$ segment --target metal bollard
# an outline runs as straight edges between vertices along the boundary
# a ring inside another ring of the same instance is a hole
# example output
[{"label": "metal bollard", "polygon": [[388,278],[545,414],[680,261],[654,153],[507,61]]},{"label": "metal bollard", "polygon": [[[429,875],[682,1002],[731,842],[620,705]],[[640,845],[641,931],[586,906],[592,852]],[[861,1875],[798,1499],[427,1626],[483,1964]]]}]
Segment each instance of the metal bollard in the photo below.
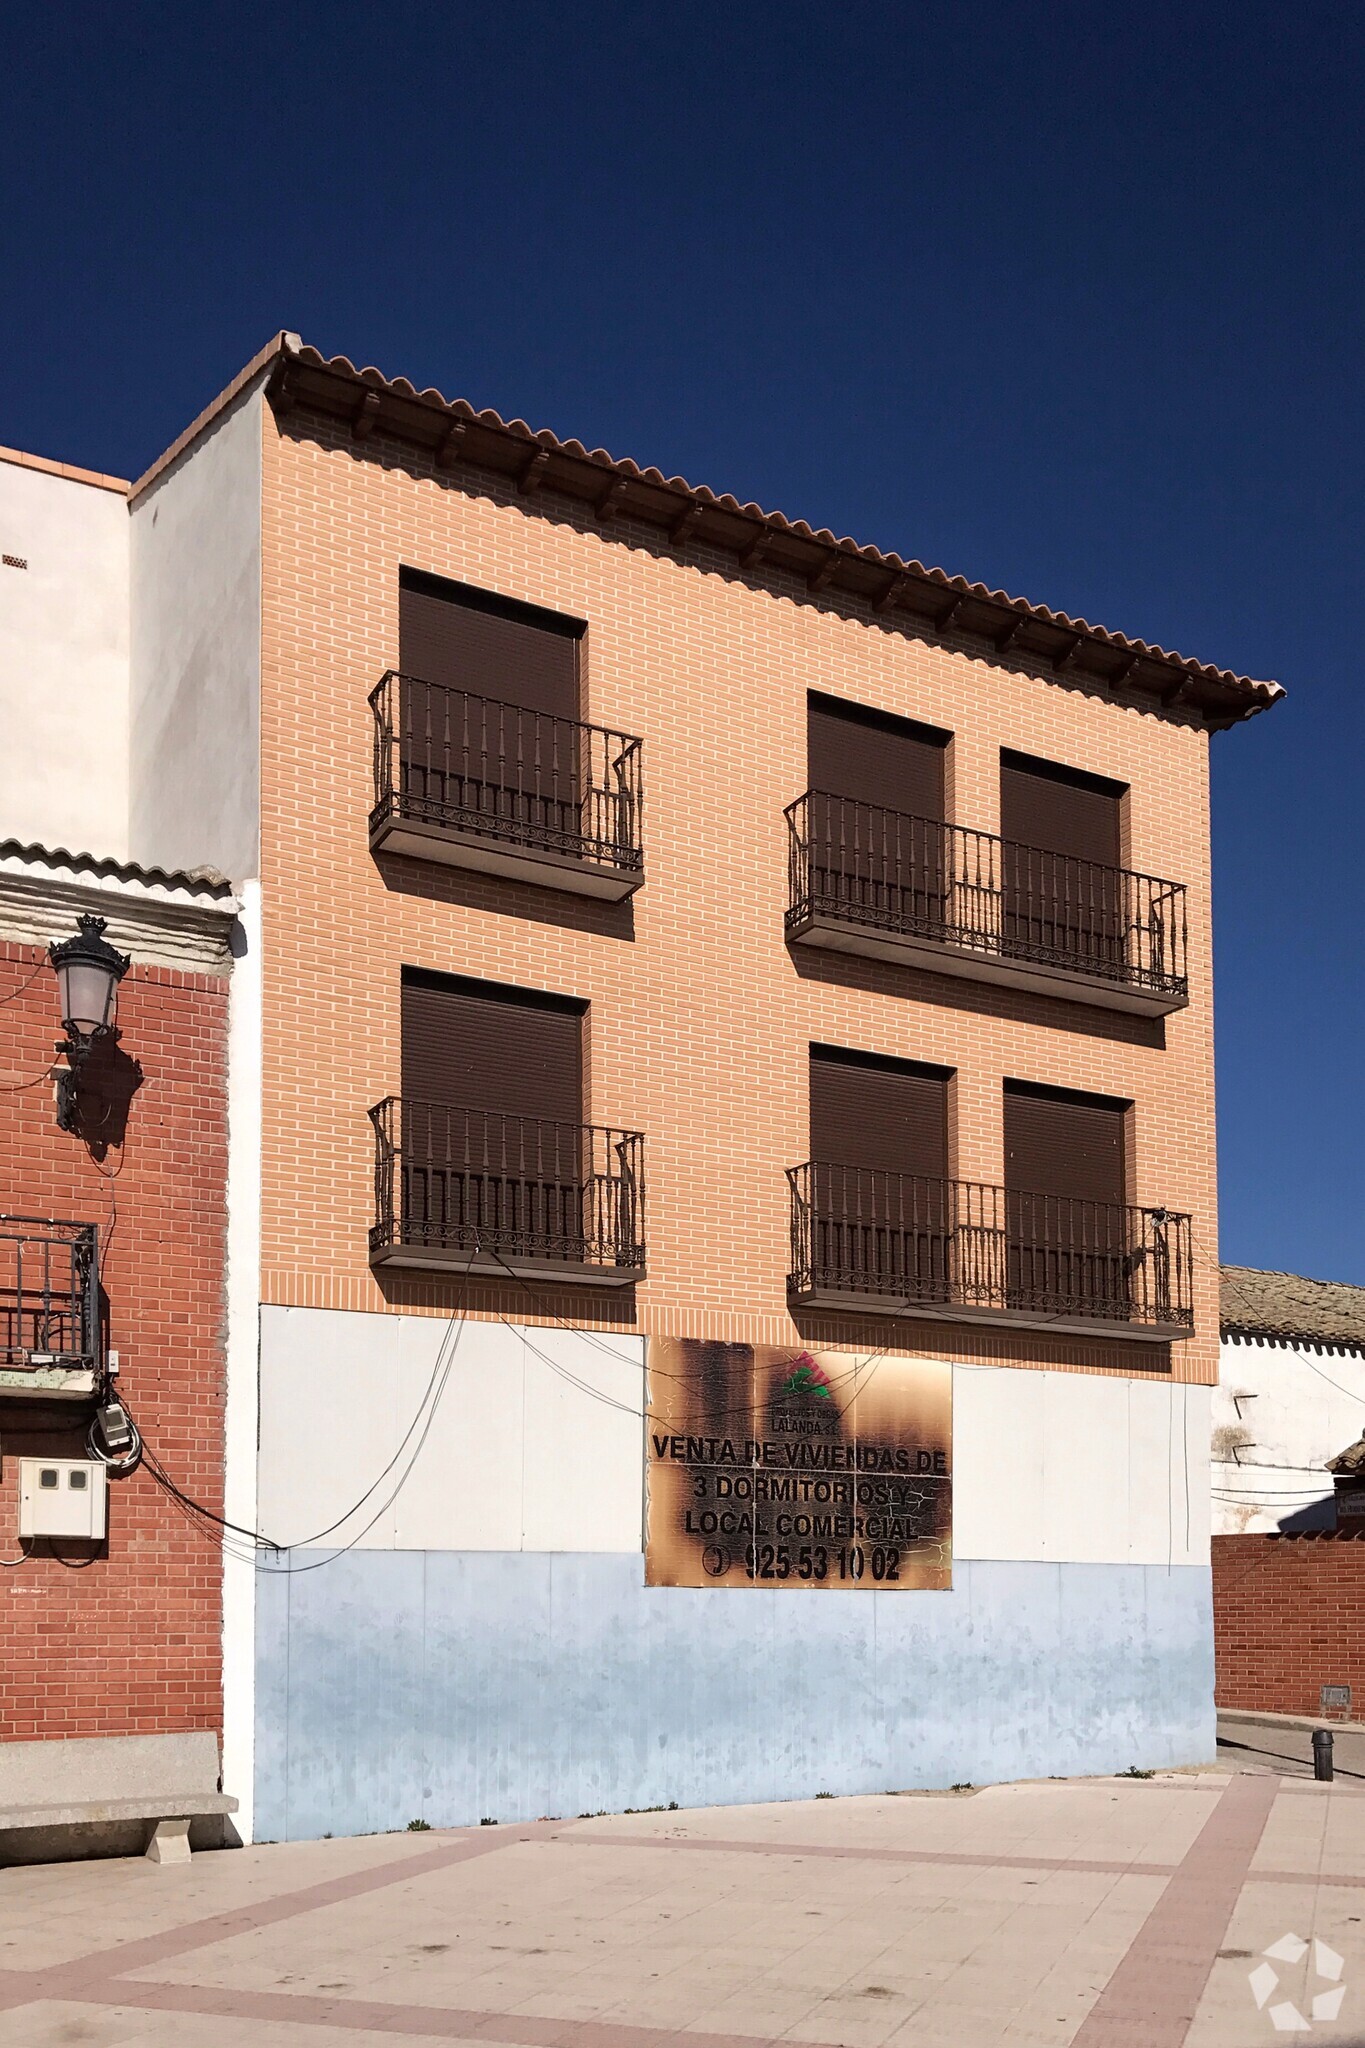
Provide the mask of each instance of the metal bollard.
[{"label": "metal bollard", "polygon": [[1314,1731],[1312,1737],[1314,1776],[1318,1781],[1332,1781],[1334,1776],[1333,1755],[1333,1736],[1330,1730],[1320,1727]]}]

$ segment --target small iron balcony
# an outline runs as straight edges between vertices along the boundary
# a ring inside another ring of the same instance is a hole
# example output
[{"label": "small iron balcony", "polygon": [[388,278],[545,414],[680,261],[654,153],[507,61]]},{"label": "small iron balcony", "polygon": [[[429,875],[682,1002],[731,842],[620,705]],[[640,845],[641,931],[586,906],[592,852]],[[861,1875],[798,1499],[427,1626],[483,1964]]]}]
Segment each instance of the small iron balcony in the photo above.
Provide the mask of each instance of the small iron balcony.
[{"label": "small iron balcony", "polygon": [[0,1395],[28,1394],[45,1399],[86,1397],[95,1390],[104,1362],[97,1228],[93,1225],[0,1215]]},{"label": "small iron balcony", "polygon": [[1006,841],[988,834],[814,791],[801,796],[785,813],[789,829],[788,939],[1151,1016],[1166,1015],[1188,1003],[1186,910],[1184,886]]},{"label": "small iron balcony", "polygon": [[458,1108],[391,1096],[369,1111],[376,1137],[376,1222],[370,1234],[371,1265],[430,1268],[607,1286],[630,1286],[644,1274],[643,1209],[643,1139],[638,1133]]},{"label": "small iron balcony", "polygon": [[815,1162],[791,1169],[791,1296],[808,1306],[961,1322],[1005,1323],[1051,1331],[1153,1341],[1180,1341],[1193,1335],[1191,1218],[1167,1210],[1081,1201],[990,1186]]},{"label": "small iron balcony", "polygon": [[369,698],[374,717],[374,803],[369,822],[371,847],[613,901],[624,900],[643,883],[641,741],[629,736],[390,672],[386,673]]}]

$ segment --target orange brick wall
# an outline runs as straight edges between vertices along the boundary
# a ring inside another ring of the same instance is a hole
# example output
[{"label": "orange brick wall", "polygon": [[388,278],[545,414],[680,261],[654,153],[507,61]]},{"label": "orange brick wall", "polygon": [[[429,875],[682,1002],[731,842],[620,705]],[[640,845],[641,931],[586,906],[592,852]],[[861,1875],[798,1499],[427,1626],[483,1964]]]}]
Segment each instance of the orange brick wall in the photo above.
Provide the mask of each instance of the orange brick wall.
[{"label": "orange brick wall", "polygon": [[[98,1224],[112,1345],[121,1352],[120,1388],[166,1468],[190,1495],[221,1512],[222,1478],[227,989],[223,980],[135,965],[121,985],[119,1015],[124,1049],[141,1062],[146,1079],[131,1102],[125,1146],[105,1160],[102,1179],[80,1140],[57,1130],[51,1085],[17,1088],[49,1064],[56,1036],[55,984],[38,948],[0,943],[0,1211]],[[184,1518],[144,1469],[110,1484],[108,1553],[82,1569],[74,1546],[0,1570],[0,1741],[221,1728],[221,1558],[216,1541]],[[0,1398],[0,1559],[18,1559],[18,1459],[25,1455],[82,1456],[90,1408]]]},{"label": "orange brick wall", "polygon": [[[373,1162],[366,1107],[399,1086],[399,973],[404,962],[568,993],[590,1000],[589,1119],[646,1133],[648,1276],[635,1301],[464,1284],[472,1313],[789,1342],[787,1167],[806,1157],[807,1044],[816,1039],[945,1064],[957,1069],[955,1171],[966,1180],[1003,1180],[1001,1085],[1007,1076],[1127,1096],[1136,1101],[1134,1197],[1194,1214],[1197,1340],[1165,1352],[1155,1347],[859,1317],[812,1317],[801,1329],[823,1343],[1102,1371],[1154,1370],[1212,1383],[1218,1360],[1206,735],[1189,714],[1169,714],[885,621],[851,603],[810,597],[797,581],[686,547],[673,553],[654,531],[615,521],[605,530],[554,497],[522,501],[504,481],[424,470],[420,456],[265,410],[262,742],[265,962],[263,1298],[275,1303],[450,1313],[454,1283],[420,1277],[374,1279],[365,1263]],[[1191,1006],[1162,1024],[849,958],[794,957],[782,941],[787,869],[784,806],[805,788],[806,690],[816,688],[951,729],[951,816],[986,831],[997,825],[999,749],[1013,747],[1130,782],[1127,863],[1189,885]],[[586,619],[585,717],[644,737],[646,883],[630,907],[607,906],[428,865],[370,858],[365,829],[372,794],[369,689],[398,658],[398,569],[403,562]]]},{"label": "orange brick wall", "polygon": [[1365,1532],[1347,1531],[1287,1536],[1215,1536],[1212,1541],[1213,1593],[1217,1703],[1224,1708],[1317,1715],[1323,1684],[1350,1684],[1355,1717],[1365,1712]]}]

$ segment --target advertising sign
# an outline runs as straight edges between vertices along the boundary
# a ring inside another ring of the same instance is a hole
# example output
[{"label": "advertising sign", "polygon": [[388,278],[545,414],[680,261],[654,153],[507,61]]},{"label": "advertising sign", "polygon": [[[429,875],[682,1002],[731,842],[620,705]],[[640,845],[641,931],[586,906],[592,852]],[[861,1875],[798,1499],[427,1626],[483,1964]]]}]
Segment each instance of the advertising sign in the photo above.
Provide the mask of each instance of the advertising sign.
[{"label": "advertising sign", "polygon": [[807,1590],[947,1590],[951,1585],[951,1369],[946,1363],[878,1354],[871,1356],[669,1338],[648,1339],[646,1584],[656,1586],[740,1588],[762,1586]]}]

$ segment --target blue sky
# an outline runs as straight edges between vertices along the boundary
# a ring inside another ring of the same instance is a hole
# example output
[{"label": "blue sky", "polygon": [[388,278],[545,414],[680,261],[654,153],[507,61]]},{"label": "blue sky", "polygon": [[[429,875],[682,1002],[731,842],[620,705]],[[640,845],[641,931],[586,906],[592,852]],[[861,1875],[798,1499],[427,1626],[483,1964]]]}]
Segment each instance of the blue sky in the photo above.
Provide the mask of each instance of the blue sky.
[{"label": "blue sky", "polygon": [[1361,1068],[1362,715],[1355,632],[1362,463],[1362,101],[1365,19],[1346,7],[1011,5],[564,6],[142,5],[7,8],[0,99],[0,327],[5,347],[0,442],[133,476],[280,325],[333,351],[1153,640],[1287,685],[1286,705],[1213,743],[1223,1256],[1365,1283],[1365,1155]]}]

